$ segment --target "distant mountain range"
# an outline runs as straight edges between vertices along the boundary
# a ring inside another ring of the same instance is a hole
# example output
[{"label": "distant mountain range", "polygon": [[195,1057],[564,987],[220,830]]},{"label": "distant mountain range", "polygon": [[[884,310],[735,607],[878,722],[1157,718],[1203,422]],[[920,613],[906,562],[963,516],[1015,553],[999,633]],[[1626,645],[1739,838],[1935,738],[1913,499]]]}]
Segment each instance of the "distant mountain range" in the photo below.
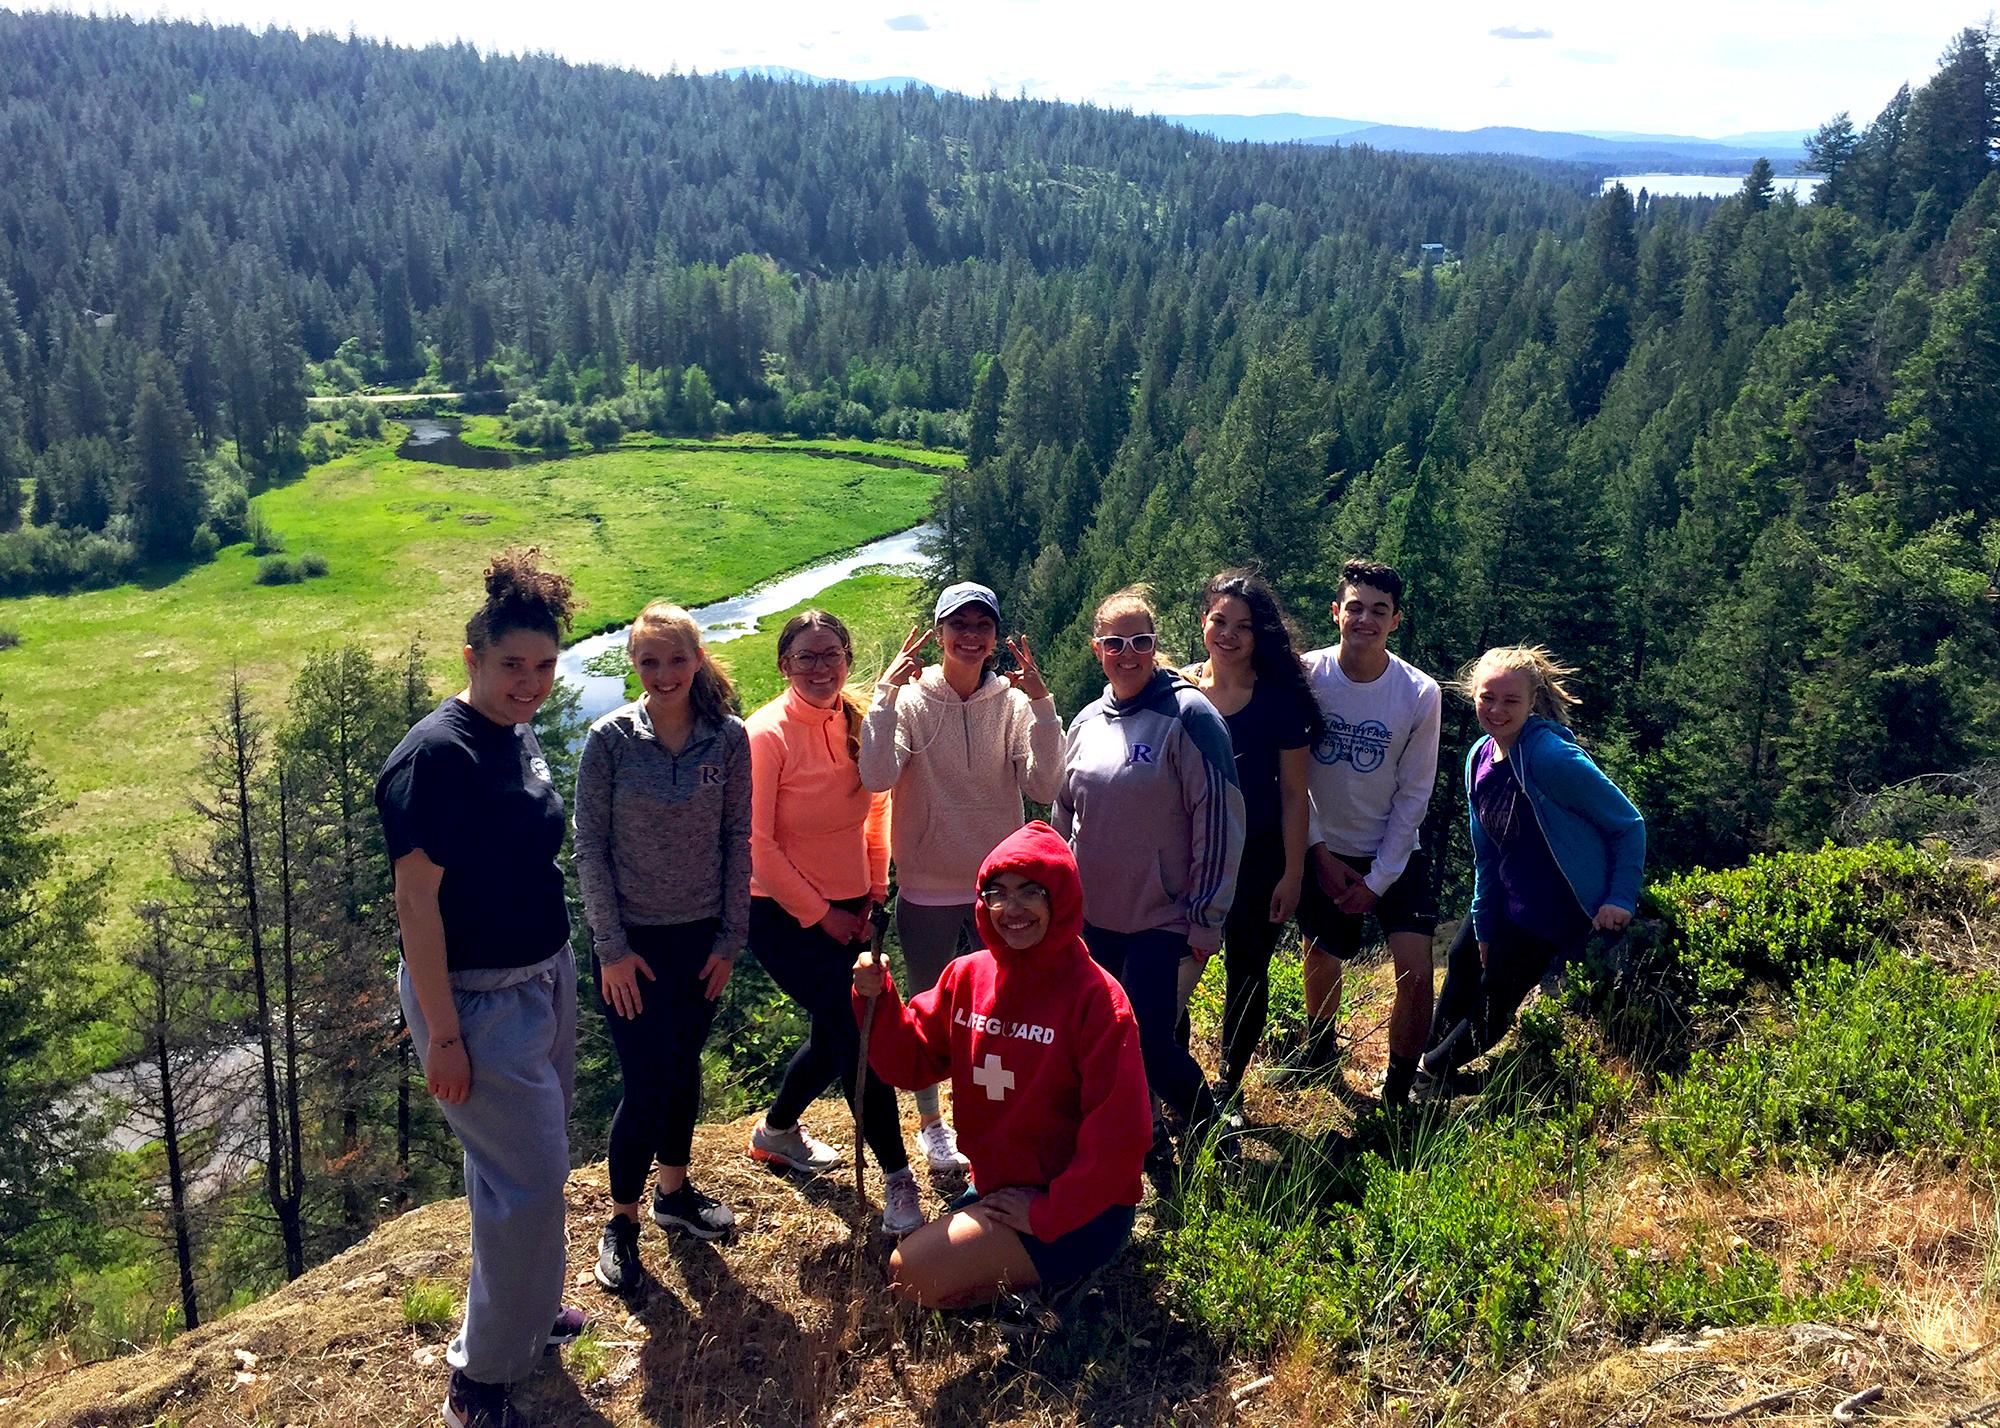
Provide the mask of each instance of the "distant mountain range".
[{"label": "distant mountain range", "polygon": [[[1615,131],[1560,132],[1497,126],[1464,131],[1389,125],[1337,117],[1282,113],[1266,115],[1188,114],[1157,116],[1172,123],[1231,142],[1367,145],[1378,149],[1439,155],[1499,154],[1587,164],[1603,169],[1743,172],[1759,157],[1767,158],[1780,173],[1789,173],[1803,158],[1803,142],[1811,130],[1755,132],[1708,138]],[[943,93],[942,87],[908,76],[839,81],[784,66],[750,66],[722,70],[721,75],[813,84],[843,83],[866,92],[894,92],[912,86]]]},{"label": "distant mountain range", "polygon": [[1810,130],[1738,134],[1719,139],[1620,132],[1574,133],[1499,126],[1462,131],[1376,124],[1337,117],[1290,114],[1248,116],[1212,115],[1159,115],[1173,123],[1229,141],[1294,142],[1323,145],[1368,145],[1378,149],[1431,154],[1509,154],[1633,170],[1656,169],[1746,170],[1759,157],[1767,158],[1782,173],[1803,159],[1803,142]]}]

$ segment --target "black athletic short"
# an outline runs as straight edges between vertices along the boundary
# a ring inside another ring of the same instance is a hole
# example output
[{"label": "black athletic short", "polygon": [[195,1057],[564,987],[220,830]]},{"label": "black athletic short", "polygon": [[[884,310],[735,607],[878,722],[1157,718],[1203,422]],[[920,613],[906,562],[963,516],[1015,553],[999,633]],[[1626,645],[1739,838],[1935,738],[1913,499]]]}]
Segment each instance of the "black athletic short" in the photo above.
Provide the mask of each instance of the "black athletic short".
[{"label": "black athletic short", "polygon": [[[1301,934],[1323,951],[1343,961],[1356,956],[1363,947],[1364,920],[1370,915],[1379,923],[1384,937],[1403,932],[1433,936],[1438,917],[1430,886],[1427,854],[1420,848],[1413,851],[1403,872],[1378,901],[1370,914],[1358,916],[1342,912],[1320,886],[1309,856],[1296,915]],[[1373,858],[1334,854],[1359,874],[1365,875],[1372,866]]]}]

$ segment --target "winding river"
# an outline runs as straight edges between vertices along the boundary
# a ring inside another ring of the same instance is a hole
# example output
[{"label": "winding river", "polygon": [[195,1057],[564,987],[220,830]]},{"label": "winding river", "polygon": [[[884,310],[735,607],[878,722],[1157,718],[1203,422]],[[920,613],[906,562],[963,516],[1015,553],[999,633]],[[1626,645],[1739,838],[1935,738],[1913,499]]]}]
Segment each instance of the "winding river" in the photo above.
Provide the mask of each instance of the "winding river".
[{"label": "winding river", "polygon": [[[752,633],[761,617],[790,608],[861,569],[872,567],[907,568],[923,564],[920,545],[935,529],[921,524],[691,612],[709,644],[726,642]],[[497,469],[560,457],[468,446],[460,439],[461,420],[449,417],[413,417],[404,421],[409,434],[396,453],[402,459],[479,469]],[[625,702],[623,666],[611,674],[594,674],[588,666],[602,655],[623,645],[625,625],[580,640],[561,653],[557,677],[578,690],[580,715],[591,722]]]},{"label": "winding river", "polygon": [[[922,525],[881,538],[846,554],[827,560],[743,593],[690,611],[708,643],[722,643],[753,633],[760,618],[792,607],[865,567],[914,567],[922,564],[921,544],[936,528]],[[582,718],[592,721],[625,702],[623,669],[612,675],[593,674],[586,666],[600,655],[623,645],[626,629],[623,625],[574,643],[561,653],[557,677],[578,689]]]}]

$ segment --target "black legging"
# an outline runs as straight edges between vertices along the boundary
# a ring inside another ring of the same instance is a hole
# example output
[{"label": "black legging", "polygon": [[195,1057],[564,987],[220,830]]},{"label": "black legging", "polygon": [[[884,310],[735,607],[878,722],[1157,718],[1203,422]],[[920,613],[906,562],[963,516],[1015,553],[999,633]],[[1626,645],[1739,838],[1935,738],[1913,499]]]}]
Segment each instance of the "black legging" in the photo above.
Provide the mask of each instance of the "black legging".
[{"label": "black legging", "polygon": [[[748,945],[774,983],[810,1017],[810,1034],[791,1059],[765,1121],[775,1130],[795,1126],[804,1109],[838,1078],[851,1107],[860,1039],[850,995],[856,946],[839,943],[815,926],[803,926],[770,897],[752,897]],[[867,1143],[885,1174],[908,1166],[894,1092],[869,1070],[862,1095]],[[835,906],[858,911],[866,899],[836,901]]]},{"label": "black legging", "polygon": [[[1269,903],[1284,869],[1282,840],[1253,840],[1245,845],[1235,897],[1225,922],[1222,954],[1226,979],[1220,1059],[1221,1080],[1231,1086],[1241,1082],[1261,1040],[1268,1018],[1270,964],[1285,924],[1269,921]],[[1175,1033],[1182,1049],[1191,1049],[1191,1021],[1184,1007]]]},{"label": "black legging", "polygon": [[634,1204],[643,1192],[651,1163],[679,1167],[688,1165],[701,1092],[701,1052],[717,1007],[705,994],[700,972],[712,950],[720,922],[714,918],[669,926],[632,926],[624,929],[633,953],[643,958],[654,979],[639,978],[642,1011],[628,1019],[606,1005],[602,1008],[622,1073],[623,1096],[611,1124],[608,1157],[611,1193],[614,1204]]},{"label": "black legging", "polygon": [[1180,1115],[1191,1136],[1197,1139],[1213,1124],[1216,1112],[1213,1096],[1199,1067],[1179,1040],[1177,1023],[1181,1017],[1177,988],[1180,963],[1189,954],[1185,935],[1169,929],[1150,929],[1134,933],[1115,933],[1086,924],[1084,936],[1092,958],[1124,987],[1140,1034],[1141,1048],[1149,1089]]},{"label": "black legging", "polygon": [[1488,957],[1482,967],[1472,917],[1463,918],[1448,951],[1446,976],[1437,1000],[1423,1065],[1433,1075],[1448,1074],[1488,1051],[1504,1037],[1527,994],[1552,967],[1579,954],[1589,936],[1588,924],[1572,939],[1558,944],[1528,931],[1499,914],[1494,919]]},{"label": "black legging", "polygon": [[1220,1067],[1222,1081],[1233,1085],[1241,1081],[1261,1040],[1268,1018],[1270,964],[1284,924],[1271,922],[1268,908],[1284,867],[1283,843],[1260,839],[1245,844],[1234,901],[1225,922],[1223,956],[1226,977]]}]

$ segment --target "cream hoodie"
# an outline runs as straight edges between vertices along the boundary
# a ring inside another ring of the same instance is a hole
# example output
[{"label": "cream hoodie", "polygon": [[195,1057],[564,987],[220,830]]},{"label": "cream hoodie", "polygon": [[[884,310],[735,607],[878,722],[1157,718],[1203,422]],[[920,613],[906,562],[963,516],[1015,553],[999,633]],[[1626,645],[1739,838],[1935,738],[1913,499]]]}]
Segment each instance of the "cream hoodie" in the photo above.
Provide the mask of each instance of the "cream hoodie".
[{"label": "cream hoodie", "polygon": [[986,854],[1024,823],[1023,794],[1041,804],[1053,801],[1063,774],[1062,728],[1051,697],[1032,701],[1001,676],[989,674],[968,699],[962,699],[945,681],[942,665],[931,665],[915,681],[900,687],[879,683],[862,725],[859,772],[865,788],[891,792],[891,846],[900,893],[919,905],[956,906],[973,902],[978,870]]}]

